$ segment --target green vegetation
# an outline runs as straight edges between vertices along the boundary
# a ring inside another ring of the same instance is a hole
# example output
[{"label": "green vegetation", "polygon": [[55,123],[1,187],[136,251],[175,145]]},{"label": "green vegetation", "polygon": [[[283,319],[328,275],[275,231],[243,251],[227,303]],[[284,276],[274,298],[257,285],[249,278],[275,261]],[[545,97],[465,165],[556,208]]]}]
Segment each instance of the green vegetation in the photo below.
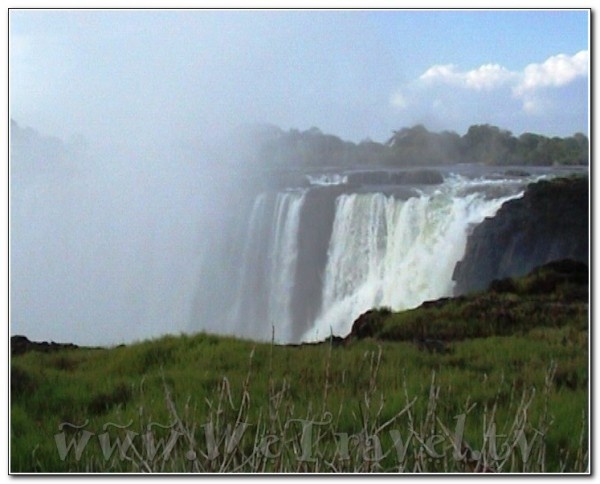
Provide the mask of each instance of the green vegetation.
[{"label": "green vegetation", "polygon": [[[374,311],[363,326],[372,330],[350,336],[341,344],[279,346],[205,334],[173,336],[110,349],[67,349],[50,352],[30,351],[11,359],[11,472],[479,472],[588,472],[588,315],[582,273],[570,264],[544,267],[523,279],[494,282],[491,292],[427,304],[416,310],[398,313],[387,310]],[[446,351],[430,351],[412,339],[426,337],[443,339]]]},{"label": "green vegetation", "polygon": [[586,331],[588,326],[588,270],[586,264],[568,260],[549,263],[536,269],[523,278],[497,280],[492,282],[488,291],[452,298],[447,298],[425,303],[417,309],[395,313],[386,308],[368,311],[355,322],[351,337],[360,338],[367,336],[389,341],[408,341],[431,338],[448,343],[469,338],[482,338],[520,334],[536,329],[569,327],[577,331]]},{"label": "green vegetation", "polygon": [[352,166],[356,165],[425,166],[464,163],[479,163],[491,165],[587,165],[589,161],[589,140],[582,132],[566,138],[548,137],[531,133],[525,133],[517,137],[510,132],[488,124],[471,126],[465,135],[461,136],[454,132],[446,131],[439,133],[430,132],[422,124],[396,131],[386,143],[378,143],[368,139],[357,144],[342,140],[336,136],[322,133],[317,127],[303,132],[296,129],[286,132],[274,127],[265,128],[256,135],[260,147],[258,158],[269,166]]}]

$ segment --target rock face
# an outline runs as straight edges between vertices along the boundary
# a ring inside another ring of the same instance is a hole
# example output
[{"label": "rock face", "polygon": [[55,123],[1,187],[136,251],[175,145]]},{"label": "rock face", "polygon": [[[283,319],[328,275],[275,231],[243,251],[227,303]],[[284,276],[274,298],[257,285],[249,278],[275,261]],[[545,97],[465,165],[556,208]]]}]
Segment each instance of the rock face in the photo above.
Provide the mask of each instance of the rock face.
[{"label": "rock face", "polygon": [[525,275],[535,267],[556,260],[569,258],[589,265],[589,186],[587,177],[570,177],[538,182],[530,185],[521,199],[512,200],[504,204],[495,216],[487,219],[475,228],[468,240],[464,258],[455,267],[453,278],[456,283],[454,293],[458,295],[483,290],[494,280]]}]

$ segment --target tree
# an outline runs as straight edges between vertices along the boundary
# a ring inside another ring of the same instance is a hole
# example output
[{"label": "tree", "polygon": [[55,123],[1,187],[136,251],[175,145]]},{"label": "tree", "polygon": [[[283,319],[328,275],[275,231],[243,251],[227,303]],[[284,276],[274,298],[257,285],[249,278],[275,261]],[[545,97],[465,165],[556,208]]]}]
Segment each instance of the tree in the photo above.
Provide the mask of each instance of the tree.
[{"label": "tree", "polygon": [[492,165],[510,164],[514,159],[513,155],[517,145],[517,140],[513,137],[511,131],[503,130],[497,127],[486,124],[484,125],[475,125],[471,126],[466,134],[463,138],[463,145],[464,155],[467,161],[477,163],[482,163]]}]

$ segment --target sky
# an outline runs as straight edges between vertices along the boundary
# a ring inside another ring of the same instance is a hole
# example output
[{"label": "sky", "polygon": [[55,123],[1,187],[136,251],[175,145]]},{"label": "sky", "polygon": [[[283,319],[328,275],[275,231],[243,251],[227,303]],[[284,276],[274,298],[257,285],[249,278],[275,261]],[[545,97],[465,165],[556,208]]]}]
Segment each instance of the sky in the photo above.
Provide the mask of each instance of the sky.
[{"label": "sky", "polygon": [[33,127],[42,133],[67,140],[81,135],[91,143],[143,146],[154,143],[210,138],[213,133],[234,129],[245,123],[265,123],[304,130],[313,126],[355,142],[368,138],[384,142],[394,130],[420,123],[433,131],[450,130],[463,134],[470,125],[489,123],[519,134],[526,132],[563,136],[588,131],[589,77],[589,13],[584,10],[486,10],[482,11],[338,10],[12,10],[9,16],[9,115],[21,125]]}]

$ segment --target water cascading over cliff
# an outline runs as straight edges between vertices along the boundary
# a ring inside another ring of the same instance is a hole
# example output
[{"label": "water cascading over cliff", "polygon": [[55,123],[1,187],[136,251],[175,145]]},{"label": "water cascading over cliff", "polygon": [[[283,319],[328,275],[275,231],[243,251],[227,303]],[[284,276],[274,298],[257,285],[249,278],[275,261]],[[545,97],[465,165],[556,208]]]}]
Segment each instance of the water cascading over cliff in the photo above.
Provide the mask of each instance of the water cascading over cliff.
[{"label": "water cascading over cliff", "polygon": [[200,328],[264,340],[274,337],[276,342],[292,342],[320,340],[332,334],[346,336],[357,316],[372,307],[385,306],[400,309],[415,307],[424,301],[451,295],[453,288],[452,276],[455,265],[463,256],[468,235],[475,225],[494,215],[504,202],[521,195],[529,179],[512,180],[471,179],[449,174],[441,184],[427,186],[383,187],[348,185],[346,176],[314,180],[308,187],[262,192],[239,215],[209,258],[224,261],[210,275],[201,271],[205,281],[198,289],[192,324],[206,323]]}]

